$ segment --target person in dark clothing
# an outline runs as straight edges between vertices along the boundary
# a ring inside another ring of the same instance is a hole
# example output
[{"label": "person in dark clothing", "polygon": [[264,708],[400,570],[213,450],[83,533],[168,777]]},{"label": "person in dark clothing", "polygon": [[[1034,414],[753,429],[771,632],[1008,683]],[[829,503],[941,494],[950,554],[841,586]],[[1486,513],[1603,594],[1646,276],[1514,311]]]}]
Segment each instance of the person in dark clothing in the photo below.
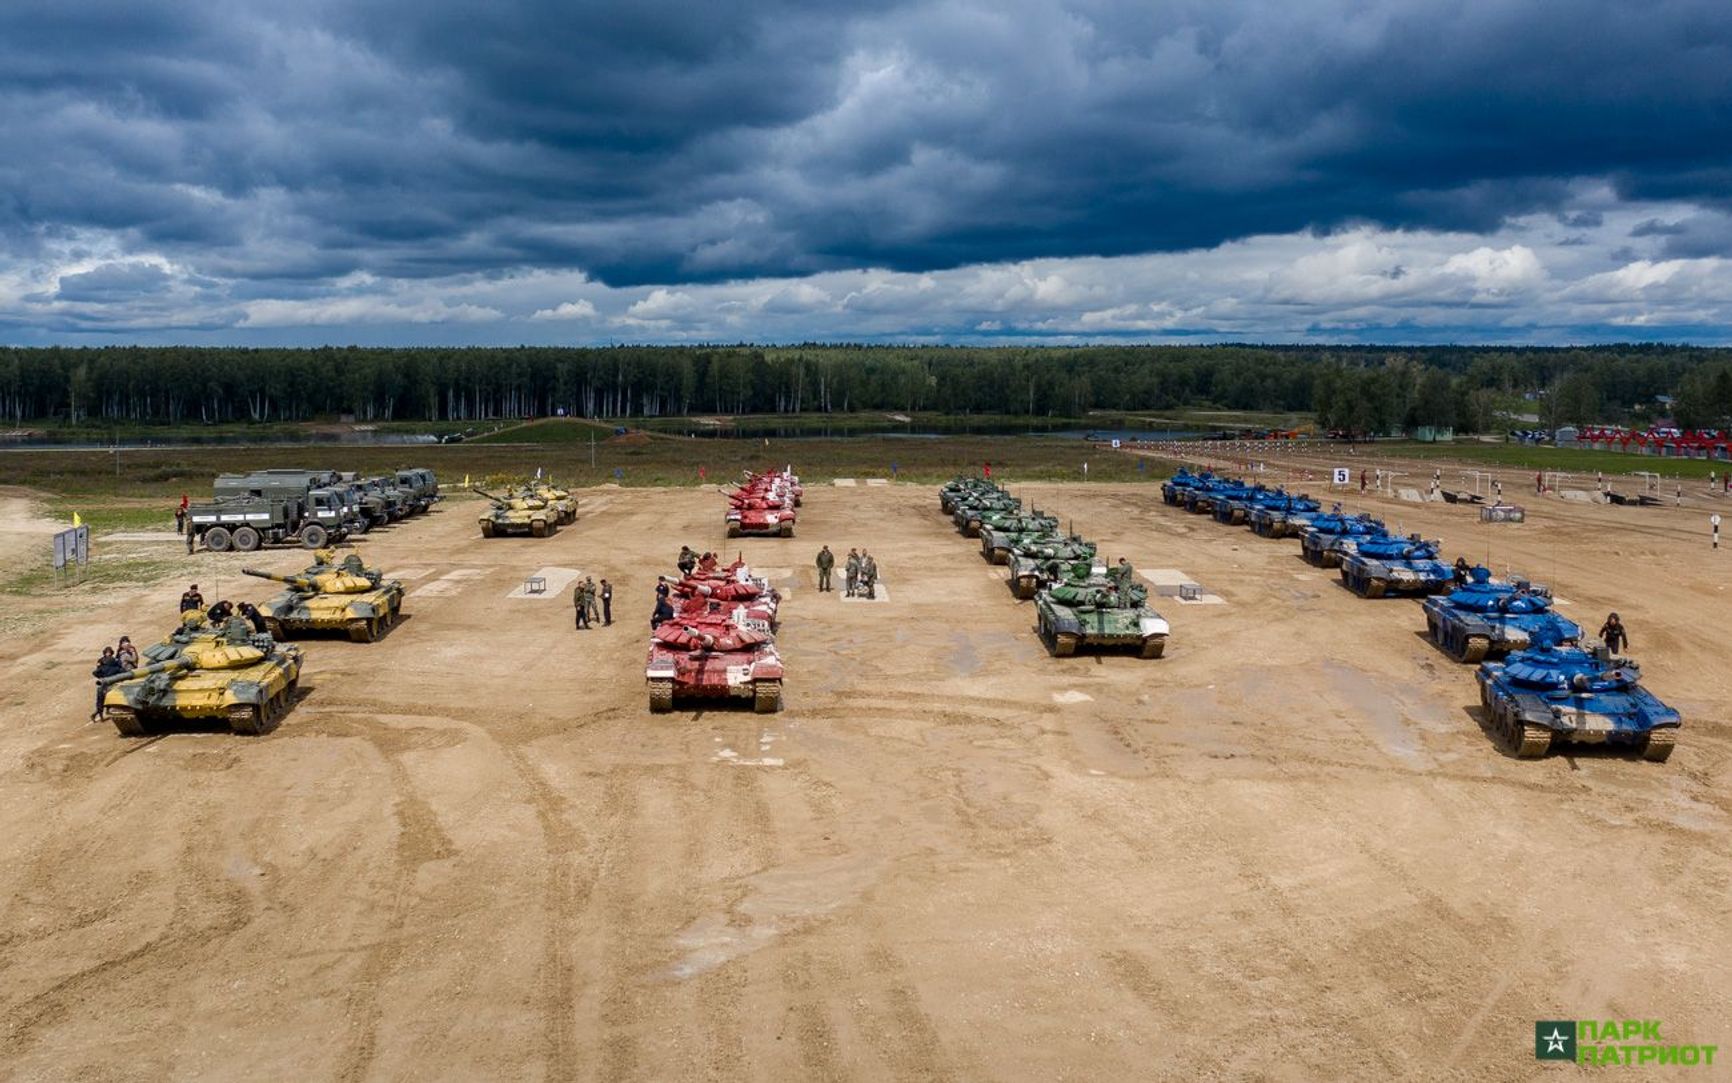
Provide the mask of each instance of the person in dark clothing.
[{"label": "person in dark clothing", "polygon": [[179,605],[179,611],[183,613],[194,610],[202,610],[204,606],[204,600],[196,584],[192,584],[187,591],[183,593]]},{"label": "person in dark clothing", "polygon": [[1615,655],[1620,655],[1630,642],[1626,628],[1622,625],[1619,616],[1616,612],[1611,612],[1599,631],[1599,636],[1611,653]]},{"label": "person in dark clothing", "polygon": [[671,589],[666,577],[664,576],[658,576],[658,580],[655,592],[658,602],[668,601],[670,597]]},{"label": "person in dark clothing", "polygon": [[213,625],[220,625],[234,615],[234,607],[232,603],[226,600],[220,600],[208,609],[206,615],[209,622]]},{"label": "person in dark clothing", "polygon": [[588,614],[590,606],[587,583],[580,581],[574,589],[575,623],[575,629],[586,629],[590,627]]},{"label": "person in dark clothing", "polygon": [[698,554],[689,547],[682,545],[680,554],[677,562],[677,566],[683,576],[690,576],[698,562]]},{"label": "person in dark clothing", "polygon": [[174,516],[177,535],[184,534],[186,529],[186,508],[178,505],[175,509]]},{"label": "person in dark clothing", "polygon": [[608,580],[604,578],[599,583],[599,596],[601,604],[602,618],[604,626],[608,626],[612,624],[611,611],[612,587]]},{"label": "person in dark clothing", "polygon": [[818,576],[818,591],[823,592],[832,591],[831,579],[835,561],[834,555],[825,544],[821,549],[816,559],[816,564]]},{"label": "person in dark clothing", "polygon": [[1469,579],[1470,567],[1464,557],[1458,557],[1453,566],[1453,574],[1455,585],[1460,586],[1465,584]]},{"label": "person in dark clothing", "polygon": [[[111,677],[127,672],[126,668],[118,659],[113,648],[104,646],[100,659],[92,673],[93,678],[99,681],[104,678]],[[107,689],[99,683],[96,687],[94,708],[91,717],[93,723],[101,718],[102,702]]]},{"label": "person in dark clothing", "polygon": [[249,622],[255,634],[264,634],[268,631],[262,614],[255,605],[249,602],[241,602],[238,607],[239,614]]},{"label": "person in dark clothing", "polygon": [[666,621],[673,619],[674,611],[666,596],[658,596],[650,622],[653,631]]}]

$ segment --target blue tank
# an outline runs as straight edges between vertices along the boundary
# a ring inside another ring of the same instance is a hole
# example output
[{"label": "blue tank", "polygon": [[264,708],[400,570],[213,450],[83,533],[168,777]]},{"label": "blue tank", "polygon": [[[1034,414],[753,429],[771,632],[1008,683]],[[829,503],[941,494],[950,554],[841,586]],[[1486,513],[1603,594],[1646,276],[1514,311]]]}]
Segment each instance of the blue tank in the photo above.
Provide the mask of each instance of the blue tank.
[{"label": "blue tank", "polygon": [[1321,567],[1339,567],[1344,556],[1356,551],[1361,541],[1373,537],[1384,536],[1387,532],[1383,522],[1366,514],[1351,517],[1333,511],[1329,514],[1315,516],[1301,534],[1302,555],[1309,563]]},{"label": "blue tank", "polygon": [[1219,522],[1229,525],[1240,525],[1248,523],[1252,510],[1262,505],[1287,501],[1288,496],[1284,490],[1277,488],[1271,489],[1258,483],[1242,493],[1228,493],[1214,504],[1213,516]]},{"label": "blue tank", "polygon": [[1198,514],[1213,514],[1217,506],[1228,501],[1247,498],[1255,489],[1241,481],[1217,478],[1206,484],[1195,487],[1185,493],[1184,506],[1188,511]]},{"label": "blue tank", "polygon": [[1161,485],[1163,502],[1171,506],[1184,506],[1186,493],[1196,488],[1222,480],[1210,472],[1202,472],[1194,473],[1182,468]]},{"label": "blue tank", "polygon": [[1645,759],[1662,762],[1670,756],[1682,717],[1641,686],[1639,668],[1629,659],[1612,657],[1603,647],[1592,651],[1553,644],[1543,631],[1534,647],[1511,654],[1505,662],[1483,661],[1476,672],[1488,723],[1516,756],[1530,759],[1544,754],[1554,741],[1607,745],[1641,751]]},{"label": "blue tank", "polygon": [[1551,599],[1543,588],[1536,588],[1523,581],[1493,582],[1489,570],[1476,566],[1468,572],[1468,581],[1448,594],[1427,598],[1423,604],[1430,638],[1441,650],[1462,662],[1477,663],[1487,657],[1499,657],[1528,647],[1537,633],[1550,642],[1575,645],[1581,637],[1581,627],[1552,610]]},{"label": "blue tank", "polygon": [[1278,493],[1276,498],[1254,501],[1249,510],[1248,523],[1253,532],[1263,537],[1278,538],[1297,534],[1321,512],[1320,504],[1307,496]]},{"label": "blue tank", "polygon": [[1343,584],[1362,597],[1375,598],[1396,595],[1431,595],[1447,589],[1453,582],[1453,569],[1439,559],[1440,542],[1423,540],[1417,535],[1402,537],[1383,535],[1361,539],[1353,553],[1342,554],[1340,574]]}]

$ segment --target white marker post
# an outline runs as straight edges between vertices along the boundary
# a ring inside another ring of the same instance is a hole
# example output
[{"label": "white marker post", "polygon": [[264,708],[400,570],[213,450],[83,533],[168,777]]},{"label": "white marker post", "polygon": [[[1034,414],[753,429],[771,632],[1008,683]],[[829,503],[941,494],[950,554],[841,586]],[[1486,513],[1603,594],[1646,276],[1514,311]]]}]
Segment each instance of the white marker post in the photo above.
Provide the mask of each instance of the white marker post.
[{"label": "white marker post", "polygon": [[1716,551],[1719,547],[1719,530],[1721,522],[1721,518],[1720,514],[1716,513],[1710,516],[1710,520],[1712,533],[1712,548]]}]

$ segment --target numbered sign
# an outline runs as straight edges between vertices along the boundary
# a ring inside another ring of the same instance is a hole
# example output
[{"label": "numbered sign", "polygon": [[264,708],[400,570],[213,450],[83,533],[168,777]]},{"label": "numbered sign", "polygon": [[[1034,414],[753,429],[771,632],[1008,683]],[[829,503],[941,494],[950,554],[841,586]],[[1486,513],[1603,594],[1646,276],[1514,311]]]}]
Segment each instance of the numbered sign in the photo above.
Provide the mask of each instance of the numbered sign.
[{"label": "numbered sign", "polygon": [[1121,441],[1118,437],[1111,440],[1111,447],[1116,450],[1121,448]]},{"label": "numbered sign", "polygon": [[1347,485],[1351,483],[1351,473],[1349,468],[1337,467],[1332,470],[1332,483],[1339,485]]}]

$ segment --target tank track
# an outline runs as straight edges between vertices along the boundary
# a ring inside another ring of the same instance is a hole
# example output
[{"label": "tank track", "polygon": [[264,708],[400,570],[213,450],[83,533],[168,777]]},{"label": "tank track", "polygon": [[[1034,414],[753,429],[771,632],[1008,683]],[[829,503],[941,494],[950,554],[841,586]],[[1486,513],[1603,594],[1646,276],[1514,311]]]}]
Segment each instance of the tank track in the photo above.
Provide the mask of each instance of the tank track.
[{"label": "tank track", "polygon": [[726,532],[726,536],[730,538],[736,538],[741,536],[741,529],[739,524],[730,522],[727,527]]},{"label": "tank track", "polygon": [[359,643],[366,643],[374,641],[377,637],[377,626],[373,619],[357,618],[346,621],[346,629],[351,641]]},{"label": "tank track", "polygon": [[1035,576],[1013,576],[1010,580],[1011,589],[1014,596],[1022,600],[1033,599],[1038,591],[1039,579]]},{"label": "tank track", "polygon": [[1080,637],[1073,633],[1058,632],[1053,637],[1051,644],[1052,653],[1057,657],[1070,657],[1074,655],[1080,642]]},{"label": "tank track", "polygon": [[1144,659],[1157,659],[1163,656],[1165,643],[1165,637],[1152,637],[1143,641],[1140,653],[1140,657]]},{"label": "tank track", "polygon": [[754,712],[762,714],[774,713],[781,708],[781,680],[761,679],[754,682]]},{"label": "tank track", "polygon": [[790,538],[794,536],[794,524],[790,522],[785,522],[779,525],[779,536],[785,538]]},{"label": "tank track", "polygon": [[1513,706],[1500,699],[1491,699],[1489,693],[1482,693],[1482,701],[1487,701],[1486,706],[1490,714],[1494,729],[1514,756],[1520,759],[1530,759],[1542,757],[1549,748],[1554,738],[1554,733],[1550,728],[1534,723],[1524,723],[1519,719]]},{"label": "tank track", "polygon": [[484,521],[480,523],[481,534],[485,538],[492,538],[496,536],[496,529],[495,524],[491,521]]},{"label": "tank track", "polygon": [[143,737],[148,735],[149,729],[132,707],[109,707],[104,710],[104,717],[114,724],[120,735],[128,737]]},{"label": "tank track", "polygon": [[1677,729],[1668,727],[1650,731],[1642,750],[1642,759],[1653,762],[1665,762],[1671,754],[1675,745]]},{"label": "tank track", "polygon": [[532,537],[541,538],[547,537],[551,532],[552,526],[547,520],[535,520],[530,525],[530,533]]},{"label": "tank track", "polygon": [[673,710],[673,680],[665,678],[649,679],[648,684],[650,711],[655,712],[665,712]]},{"label": "tank track", "polygon": [[1466,637],[1461,651],[1457,656],[1459,660],[1465,663],[1476,664],[1485,658],[1489,650],[1490,642],[1488,636],[1471,635]]}]

